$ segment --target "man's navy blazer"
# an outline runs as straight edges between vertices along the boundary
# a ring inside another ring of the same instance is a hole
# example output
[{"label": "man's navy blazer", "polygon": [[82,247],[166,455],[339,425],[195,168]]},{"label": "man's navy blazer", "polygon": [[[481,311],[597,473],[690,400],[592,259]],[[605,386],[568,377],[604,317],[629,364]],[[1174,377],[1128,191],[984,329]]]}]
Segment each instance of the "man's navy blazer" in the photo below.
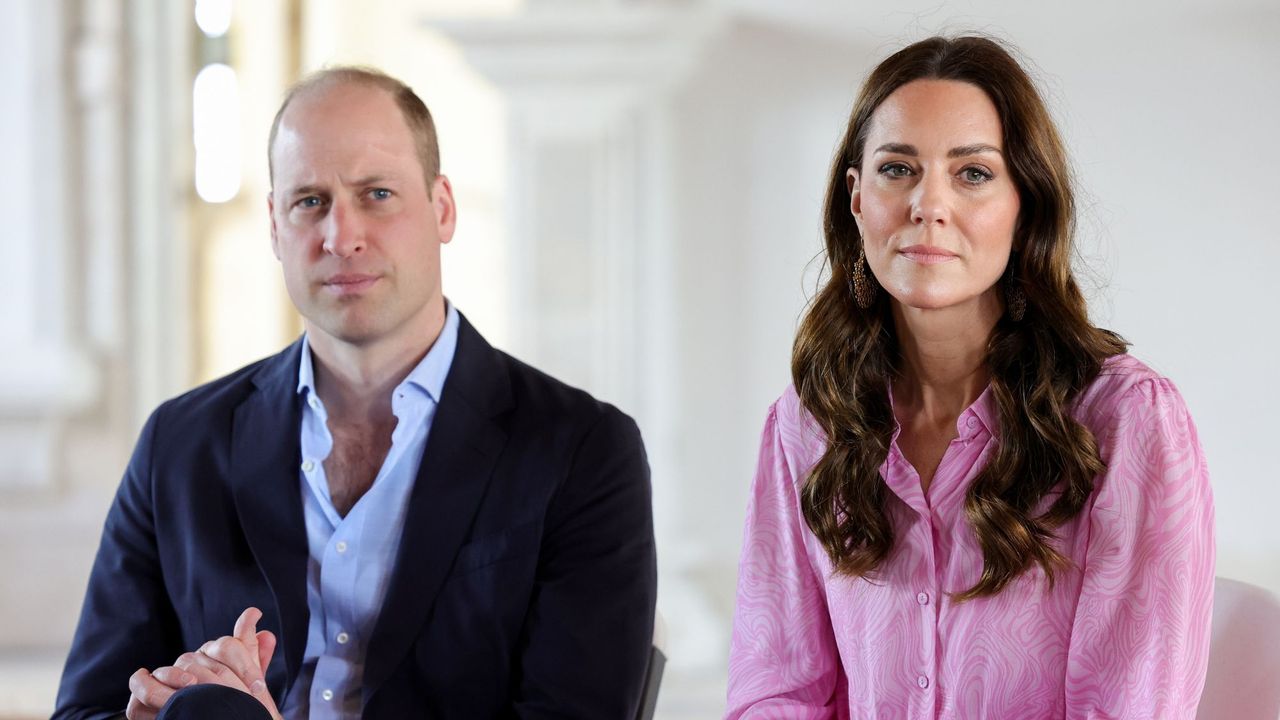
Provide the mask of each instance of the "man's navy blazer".
[{"label": "man's navy blazer", "polygon": [[[628,416],[492,348],[463,317],[456,349],[411,495],[390,584],[367,648],[363,690],[364,718],[631,718],[638,705],[652,637],[656,573],[648,468],[638,429]],[[283,700],[302,663],[310,617],[306,597],[307,540],[300,492],[300,397],[296,391],[301,342],[278,354],[160,405],[145,425],[106,522],[75,638],[64,670],[54,719],[120,716],[129,698],[128,679],[137,668],[154,669],[230,631],[243,608],[255,605],[265,613],[258,627],[275,632],[280,644],[265,676],[278,703]]]}]

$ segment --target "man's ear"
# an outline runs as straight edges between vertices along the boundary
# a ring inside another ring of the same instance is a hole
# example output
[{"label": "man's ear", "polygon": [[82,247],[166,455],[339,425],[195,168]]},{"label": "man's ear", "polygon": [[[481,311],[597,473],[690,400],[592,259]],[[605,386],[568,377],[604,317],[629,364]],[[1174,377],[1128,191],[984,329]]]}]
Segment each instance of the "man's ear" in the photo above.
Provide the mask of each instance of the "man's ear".
[{"label": "man's ear", "polygon": [[850,211],[857,221],[861,222],[860,188],[860,176],[857,168],[851,167],[846,172],[846,184],[850,197]]},{"label": "man's ear", "polygon": [[444,174],[438,176],[432,185],[431,201],[436,218],[439,239],[442,244],[447,243],[452,239],[456,226],[456,207],[450,181]]},{"label": "man's ear", "polygon": [[278,261],[281,257],[279,246],[276,222],[274,214],[274,203],[273,192],[269,191],[267,195],[267,199],[270,227],[271,244],[273,252]]}]

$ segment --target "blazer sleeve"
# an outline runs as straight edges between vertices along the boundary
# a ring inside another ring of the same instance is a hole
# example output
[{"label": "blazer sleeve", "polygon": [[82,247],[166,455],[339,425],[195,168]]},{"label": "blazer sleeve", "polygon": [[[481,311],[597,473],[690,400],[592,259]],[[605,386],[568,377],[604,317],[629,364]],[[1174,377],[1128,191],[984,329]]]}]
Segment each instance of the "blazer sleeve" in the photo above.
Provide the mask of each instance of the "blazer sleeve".
[{"label": "blazer sleeve", "polygon": [[584,720],[631,719],[638,708],[652,642],[657,580],[649,470],[638,428],[629,417],[607,405],[575,451],[567,477],[550,503],[533,594],[520,644],[513,710],[519,718],[580,718]]},{"label": "blazer sleeve", "polygon": [[1215,562],[1213,507],[1207,468],[1194,426],[1178,392],[1166,379],[1144,380],[1124,392],[1111,425],[1110,454],[1089,518],[1089,542],[1084,563],[1082,587],[1069,646],[1066,692],[1066,718],[1194,718],[1207,669]]},{"label": "blazer sleeve", "polygon": [[803,534],[808,531],[799,509],[796,483],[785,455],[777,403],[768,415],[761,443],[758,466],[748,506],[738,578],[737,601],[730,652],[726,720],[752,719],[825,720],[844,715],[848,709],[837,709],[844,692],[843,675],[821,578],[815,571],[806,550]]},{"label": "blazer sleeve", "polygon": [[162,580],[155,529],[151,485],[155,439],[163,406],[147,420],[107,517],[82,608],[80,619],[61,679],[53,720],[88,720],[122,716],[130,695],[128,679],[140,667],[151,668],[171,662],[181,653],[178,624]]}]

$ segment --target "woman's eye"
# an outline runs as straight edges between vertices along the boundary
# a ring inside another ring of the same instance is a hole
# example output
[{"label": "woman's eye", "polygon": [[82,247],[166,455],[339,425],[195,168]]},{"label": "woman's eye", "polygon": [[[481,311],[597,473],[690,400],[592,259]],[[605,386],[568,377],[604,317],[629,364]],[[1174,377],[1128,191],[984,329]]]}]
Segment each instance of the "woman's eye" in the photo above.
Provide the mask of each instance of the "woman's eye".
[{"label": "woman's eye", "polygon": [[966,168],[961,173],[962,179],[971,184],[980,184],[990,180],[994,177],[988,172],[979,168]]},{"label": "woman's eye", "polygon": [[899,163],[890,163],[880,167],[880,173],[890,177],[904,177],[911,174],[911,169],[906,165]]}]

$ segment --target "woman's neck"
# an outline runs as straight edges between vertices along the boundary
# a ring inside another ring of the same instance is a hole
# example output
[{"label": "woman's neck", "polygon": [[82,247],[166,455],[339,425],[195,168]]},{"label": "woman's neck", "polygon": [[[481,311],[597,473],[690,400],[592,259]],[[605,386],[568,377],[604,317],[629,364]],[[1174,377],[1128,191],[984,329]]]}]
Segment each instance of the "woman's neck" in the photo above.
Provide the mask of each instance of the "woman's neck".
[{"label": "woman's neck", "polygon": [[993,292],[988,292],[966,305],[936,310],[923,310],[894,304],[894,319],[902,361],[901,374],[894,386],[894,409],[933,426],[951,423],[983,392],[989,381],[986,359],[990,337],[1003,311],[1003,307]]}]

